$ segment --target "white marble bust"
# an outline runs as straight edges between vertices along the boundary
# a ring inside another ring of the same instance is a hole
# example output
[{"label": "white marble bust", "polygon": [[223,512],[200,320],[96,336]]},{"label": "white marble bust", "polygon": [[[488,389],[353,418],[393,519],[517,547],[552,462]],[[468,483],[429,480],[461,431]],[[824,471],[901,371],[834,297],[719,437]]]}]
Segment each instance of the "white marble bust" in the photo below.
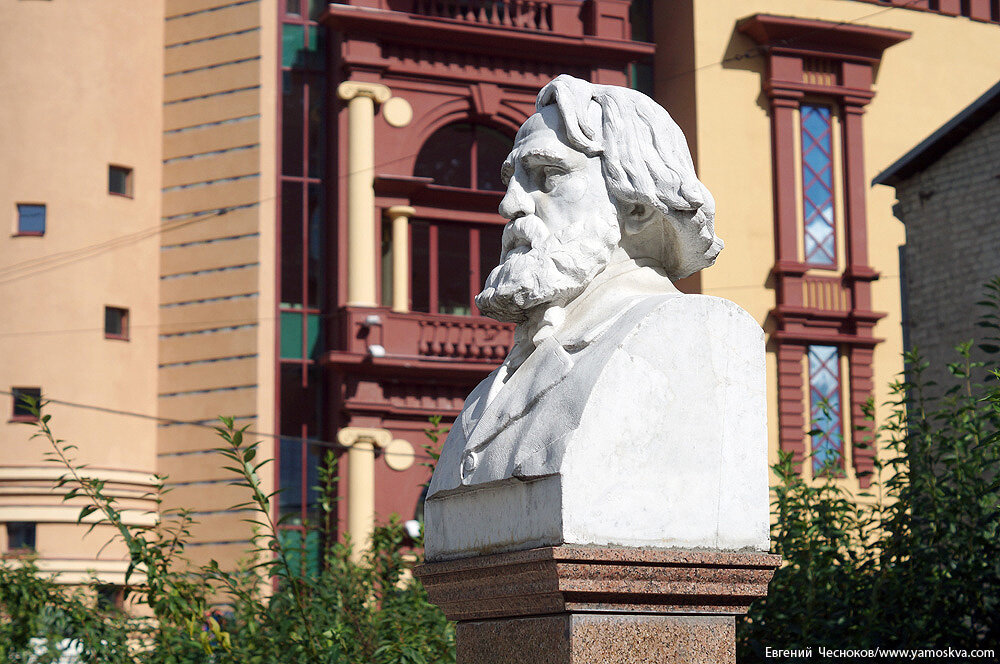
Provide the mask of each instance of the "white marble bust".
[{"label": "white marble bust", "polygon": [[684,136],[667,112],[644,94],[626,88],[596,85],[562,74],[540,90],[536,113],[523,124],[502,170],[508,189],[498,211],[507,218],[499,266],[493,269],[475,302],[486,316],[518,323],[514,346],[506,360],[473,391],[448,436],[428,490],[425,545],[428,561],[565,543],[607,545],[766,550],[769,546],[763,334],[758,324],[735,304],[718,298],[681,294],[671,282],[713,264],[724,243],[714,234],[714,199],[696,176]]}]

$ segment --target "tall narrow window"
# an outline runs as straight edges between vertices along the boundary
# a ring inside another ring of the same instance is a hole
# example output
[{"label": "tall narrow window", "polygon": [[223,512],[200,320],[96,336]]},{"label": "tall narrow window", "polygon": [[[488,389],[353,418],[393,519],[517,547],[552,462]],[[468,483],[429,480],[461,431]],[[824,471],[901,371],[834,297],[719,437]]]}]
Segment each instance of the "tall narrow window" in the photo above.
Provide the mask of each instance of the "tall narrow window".
[{"label": "tall narrow window", "polygon": [[109,165],[109,180],[108,189],[109,193],[128,197],[132,197],[133,193],[132,188],[132,169],[124,166]]},{"label": "tall narrow window", "polygon": [[17,235],[38,236],[44,235],[46,228],[46,206],[42,204],[21,203],[17,205]]},{"label": "tall narrow window", "polygon": [[501,247],[502,225],[475,224],[414,220],[410,224],[411,260],[410,266],[411,300],[410,307],[412,311],[456,315],[473,315],[478,313],[473,299],[480,291],[491,270],[498,264]]},{"label": "tall narrow window", "polygon": [[820,267],[836,267],[832,141],[832,120],[830,106],[801,104],[802,187],[804,232],[804,255],[806,263]]},{"label": "tall narrow window", "polygon": [[32,411],[31,403],[39,404],[41,397],[41,389],[36,387],[12,387],[11,390],[13,400],[11,421],[32,422],[37,420]]},{"label": "tall narrow window", "polygon": [[808,351],[811,427],[818,432],[812,437],[813,463],[813,473],[817,474],[835,468],[843,468],[842,409],[840,395],[840,378],[839,351],[836,346],[810,345]]}]

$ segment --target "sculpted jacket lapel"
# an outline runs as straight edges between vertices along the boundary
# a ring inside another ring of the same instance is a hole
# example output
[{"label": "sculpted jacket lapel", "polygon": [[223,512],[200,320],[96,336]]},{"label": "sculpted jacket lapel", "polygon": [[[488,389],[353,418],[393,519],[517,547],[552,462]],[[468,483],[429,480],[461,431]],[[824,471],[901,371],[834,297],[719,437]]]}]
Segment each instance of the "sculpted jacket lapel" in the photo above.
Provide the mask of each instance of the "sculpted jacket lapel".
[{"label": "sculpted jacket lapel", "polygon": [[[467,431],[463,421],[463,431],[466,435],[466,451],[479,451],[490,443],[510,422],[519,418],[544,394],[563,379],[573,366],[573,360],[555,336],[551,336],[535,349],[516,371],[488,405],[483,405],[493,380],[485,381],[479,387],[486,387],[474,411],[482,412],[477,421],[470,421],[471,426]],[[491,377],[496,380],[496,372]]]}]

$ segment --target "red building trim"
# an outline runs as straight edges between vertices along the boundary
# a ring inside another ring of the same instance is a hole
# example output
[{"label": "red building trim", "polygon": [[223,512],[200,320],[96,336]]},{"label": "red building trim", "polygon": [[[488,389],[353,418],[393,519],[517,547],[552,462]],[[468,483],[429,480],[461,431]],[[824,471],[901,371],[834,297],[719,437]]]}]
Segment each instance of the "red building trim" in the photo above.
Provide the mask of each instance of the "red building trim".
[{"label": "red building trim", "polygon": [[[384,219],[387,208],[407,205],[415,209],[414,220],[429,222],[429,279],[467,279],[471,296],[478,292],[485,276],[479,265],[479,246],[493,240],[484,234],[506,223],[496,211],[503,192],[447,187],[413,175],[419,150],[438,129],[456,122],[490,126],[511,137],[532,112],[538,90],[559,73],[568,73],[599,83],[627,85],[629,64],[653,55],[654,45],[630,40],[629,0],[506,0],[445,3],[422,0],[351,0],[329,5],[319,20],[329,43],[328,91],[346,79],[383,84],[413,107],[412,121],[405,127],[390,126],[375,107],[375,219]],[[323,184],[328,203],[329,270],[337,274],[337,285],[322,304],[327,323],[326,345],[319,361],[327,388],[324,430],[331,433],[346,426],[385,428],[420,449],[430,415],[442,415],[446,424],[458,414],[469,391],[502,361],[513,342],[513,327],[478,316],[395,312],[386,307],[354,307],[346,305],[346,177],[346,136],[348,131],[346,105],[332,98],[328,101],[331,169]],[[400,473],[376,464],[376,510],[380,518],[395,510],[407,519],[414,509],[426,471],[422,466]],[[459,226],[468,230],[470,266],[438,275],[436,225]],[[431,312],[436,310],[437,288],[429,291]],[[346,500],[339,507],[343,521]],[[351,472],[342,464],[337,472]]]},{"label": "red building trim", "polygon": [[[849,359],[849,403],[842,406],[843,415],[850,411],[851,434],[854,464],[862,488],[869,485],[874,453],[864,434],[855,428],[865,424],[862,408],[871,394],[873,349],[881,340],[873,336],[874,325],[885,315],[872,310],[871,282],[880,276],[868,263],[866,188],[862,119],[865,107],[873,97],[874,70],[886,48],[910,38],[910,33],[879,28],[790,17],[756,15],[741,22],[737,29],[757,42],[768,63],[763,88],[769,100],[772,122],[772,154],[776,261],[773,271],[777,304],[771,314],[776,324],[772,337],[778,357],[779,440],[782,449],[791,451],[800,465],[806,453],[805,434],[807,427],[803,361],[809,344],[837,345]],[[806,95],[822,98],[840,111],[842,131],[842,156],[844,192],[845,269],[838,278],[815,275],[798,259],[798,195],[796,191],[795,114]],[[810,61],[818,58],[824,64],[825,76],[807,76]]]}]

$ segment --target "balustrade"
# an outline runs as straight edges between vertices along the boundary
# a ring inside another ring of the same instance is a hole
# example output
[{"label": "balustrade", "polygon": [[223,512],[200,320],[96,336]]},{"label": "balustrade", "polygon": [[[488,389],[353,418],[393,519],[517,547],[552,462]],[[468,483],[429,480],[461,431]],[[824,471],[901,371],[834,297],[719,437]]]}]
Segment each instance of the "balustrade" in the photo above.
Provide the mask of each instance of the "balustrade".
[{"label": "balustrade", "polygon": [[803,279],[803,301],[806,307],[824,311],[841,312],[848,312],[852,306],[850,290],[844,287],[841,278],[837,277],[810,275],[806,275]]},{"label": "balustrade", "polygon": [[552,31],[552,18],[551,13],[552,3],[539,0],[414,0],[413,13],[439,18],[444,18],[479,24],[545,31]]},{"label": "balustrade", "polygon": [[512,343],[513,334],[512,326],[475,319],[464,321],[429,316],[420,321],[420,332],[418,346],[418,355],[466,360],[479,360],[499,363],[506,355]]}]

